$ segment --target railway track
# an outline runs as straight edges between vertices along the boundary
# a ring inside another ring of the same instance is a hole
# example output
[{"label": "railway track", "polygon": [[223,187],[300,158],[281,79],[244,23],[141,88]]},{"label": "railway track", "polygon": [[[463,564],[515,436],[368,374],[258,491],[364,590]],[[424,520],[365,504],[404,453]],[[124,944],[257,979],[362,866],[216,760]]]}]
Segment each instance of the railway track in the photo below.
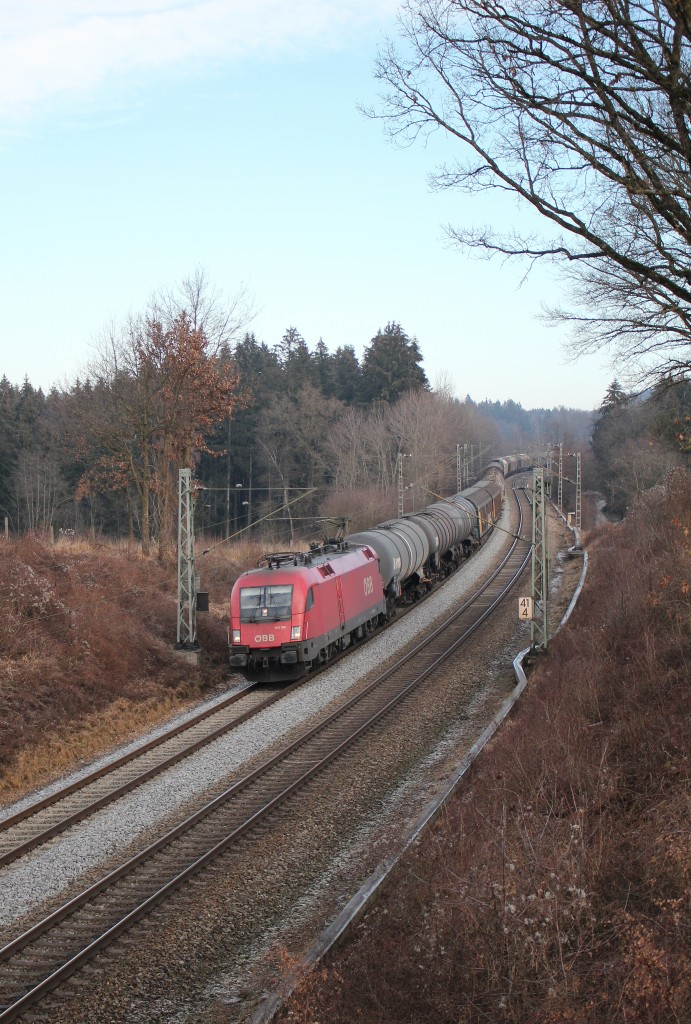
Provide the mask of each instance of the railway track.
[{"label": "railway track", "polygon": [[292,687],[249,684],[246,688],[136,749],[49,796],[0,821],[0,867],[13,861],[119,798],[254,716],[285,695]]},{"label": "railway track", "polygon": [[291,746],[252,772],[148,847],[0,950],[0,1021],[11,1021],[61,983],[180,886],[230,850],[280,806],[403,701],[484,621],[519,576],[529,555],[529,545],[517,538],[508,554],[478,595],[455,611],[398,662],[371,682],[365,689],[296,740]]},{"label": "railway track", "polygon": [[[49,795],[0,820],[0,868],[16,860],[125,795],[250,719],[313,678],[313,672],[290,684],[248,683],[243,689],[157,737]],[[330,659],[320,671],[330,667],[349,653],[350,649]],[[367,639],[381,631],[376,629]]]},{"label": "railway track", "polygon": [[[256,715],[312,678],[312,673],[291,684],[252,683],[210,708],[65,787],[9,816],[0,820],[0,868],[14,861],[125,795]],[[329,667],[348,654],[349,650],[331,659],[325,667]],[[406,607],[401,614],[405,614],[411,609]]]}]

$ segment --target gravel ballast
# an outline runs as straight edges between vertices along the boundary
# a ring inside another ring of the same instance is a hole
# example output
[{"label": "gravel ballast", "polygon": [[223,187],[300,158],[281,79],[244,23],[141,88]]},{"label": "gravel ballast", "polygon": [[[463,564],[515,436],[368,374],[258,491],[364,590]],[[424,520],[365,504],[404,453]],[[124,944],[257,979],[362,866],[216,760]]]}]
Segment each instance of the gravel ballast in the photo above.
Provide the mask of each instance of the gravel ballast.
[{"label": "gravel ballast", "polygon": [[[371,671],[373,664],[384,664],[404,644],[411,641],[447,610],[469,595],[493,562],[499,548],[506,544],[506,535],[497,529],[484,547],[448,582],[408,615],[358,649],[253,720],[246,722],[225,736],[72,829],[0,871],[0,929],[22,917],[34,906],[56,898],[84,873],[108,861],[120,850],[128,850],[137,837],[150,833],[153,824],[167,821],[177,808],[183,807],[246,763],[262,754],[291,730],[320,711]],[[20,807],[6,808],[7,815]],[[34,800],[43,797],[43,792],[34,795]]]},{"label": "gravel ballast", "polygon": [[[50,1020],[73,1024],[243,1021],[273,978],[339,911],[374,865],[394,847],[398,831],[417,814],[433,789],[450,771],[514,683],[509,670],[513,654],[526,644],[527,631],[511,602],[449,662],[446,671],[400,712],[326,772],[300,801],[290,801],[274,822],[200,880],[189,886],[107,953],[108,981],[100,967],[90,968],[89,996],[76,978],[63,1006],[51,1005]],[[264,756],[276,742],[363,681],[375,660],[380,665],[472,592],[508,542],[507,534],[499,530],[457,575],[404,618],[284,700],[234,732],[73,831],[0,873],[0,894],[6,922],[8,902],[14,903],[16,916],[67,891],[81,875],[87,876],[131,844],[134,830],[140,847],[155,823],[167,821],[200,794],[258,756]],[[562,600],[556,575],[554,608]],[[506,510],[499,526],[511,528]],[[136,964],[127,952],[136,945]]]}]

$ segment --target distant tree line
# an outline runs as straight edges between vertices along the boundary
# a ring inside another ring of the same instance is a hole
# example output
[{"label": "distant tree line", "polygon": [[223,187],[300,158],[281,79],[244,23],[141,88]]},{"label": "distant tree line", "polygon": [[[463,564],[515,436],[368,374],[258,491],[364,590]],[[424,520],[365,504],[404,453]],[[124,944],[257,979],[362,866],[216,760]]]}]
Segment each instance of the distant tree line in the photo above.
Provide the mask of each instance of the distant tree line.
[{"label": "distant tree line", "polygon": [[[384,503],[390,499],[401,445],[422,464],[420,423],[425,422],[425,444],[441,445],[440,418],[431,411],[443,408],[449,420],[445,430],[452,451],[469,419],[458,401],[431,391],[418,342],[393,321],[377,331],[359,360],[349,344],[331,353],[321,338],[312,352],[296,327],[289,327],[279,342],[271,347],[247,331],[236,344],[237,320],[223,313],[203,276],[184,282],[180,293],[154,297],[143,314],[131,317],[101,340],[98,355],[82,380],[46,395],[27,380],[18,388],[4,377],[0,383],[0,514],[9,518],[13,531],[63,529],[137,538],[146,553],[155,546],[163,556],[174,538],[178,468],[192,465],[198,489],[197,527],[214,535],[229,536],[285,506],[279,525],[292,535],[298,523],[316,517],[328,493],[339,487],[347,491],[372,489]],[[417,396],[417,440],[407,426],[401,403],[414,405]],[[343,501],[339,515],[347,514],[348,499]],[[493,430],[484,425],[485,445]],[[440,434],[429,439],[433,422]],[[295,500],[308,491],[309,499]]]},{"label": "distant tree line", "polygon": [[[399,455],[404,457],[404,508],[409,511],[456,490],[460,468],[467,478],[475,478],[489,459],[534,444],[558,443],[585,451],[593,426],[593,413],[565,408],[524,410],[517,402],[458,400],[444,381],[432,389],[423,369],[420,345],[395,321],[376,331],[359,360],[351,344],[330,351],[321,338],[312,350],[294,325],[272,347],[241,327],[242,315],[224,307],[199,274],[175,293],[154,297],[142,315],[133,316],[102,339],[97,357],[82,380],[46,395],[27,380],[20,386],[0,380],[0,516],[8,518],[14,532],[59,529],[129,538],[165,558],[175,544],[178,469],[192,466],[197,487],[196,528],[211,538],[242,536],[257,524],[280,540],[329,534],[345,521],[351,530],[397,514]],[[654,482],[688,450],[688,387],[668,379],[642,404],[613,383],[594,421],[592,483],[604,490],[610,511],[620,515],[637,485]]]}]

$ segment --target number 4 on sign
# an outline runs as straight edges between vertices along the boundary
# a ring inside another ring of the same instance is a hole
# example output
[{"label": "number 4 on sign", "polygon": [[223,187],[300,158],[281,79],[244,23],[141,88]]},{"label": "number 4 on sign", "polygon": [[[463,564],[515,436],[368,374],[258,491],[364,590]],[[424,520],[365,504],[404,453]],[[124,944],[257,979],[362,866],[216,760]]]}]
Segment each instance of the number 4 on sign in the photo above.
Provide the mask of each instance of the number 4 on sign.
[{"label": "number 4 on sign", "polygon": [[519,597],[519,619],[523,621],[533,621],[533,599],[530,597]]}]

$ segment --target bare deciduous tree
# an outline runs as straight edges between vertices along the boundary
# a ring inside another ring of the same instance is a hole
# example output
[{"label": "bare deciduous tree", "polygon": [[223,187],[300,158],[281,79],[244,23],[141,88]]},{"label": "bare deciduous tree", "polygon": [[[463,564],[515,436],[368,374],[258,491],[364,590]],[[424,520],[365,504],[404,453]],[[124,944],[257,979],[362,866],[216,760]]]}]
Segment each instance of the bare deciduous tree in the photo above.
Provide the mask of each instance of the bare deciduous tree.
[{"label": "bare deciduous tree", "polygon": [[[203,321],[225,331],[228,323],[213,296],[207,300],[203,292],[204,282],[198,280],[187,288],[196,304],[191,314],[186,308],[165,307],[153,300],[145,316],[131,317],[123,329],[113,328],[102,344],[100,355],[92,370],[93,387],[80,403],[84,442],[88,449],[90,467],[80,483],[80,494],[102,489],[125,490],[132,485],[137,494],[140,508],[140,528],[144,553],[148,553],[152,532],[152,520],[158,524],[159,553],[163,553],[172,536],[173,510],[178,468],[191,465],[195,451],[207,450],[205,437],[211,426],[229,416],[237,399],[238,377],[231,363],[220,355],[220,334],[212,341],[206,336]],[[198,326],[193,326],[191,315],[197,319]]]},{"label": "bare deciduous tree", "polygon": [[222,348],[227,346],[246,329],[254,316],[253,301],[247,289],[243,287],[229,299],[222,291],[211,283],[204,267],[197,267],[191,275],[185,278],[176,287],[159,290],[150,297],[147,314],[150,318],[168,324],[175,320],[181,310],[185,311],[192,330],[203,330],[207,342],[209,355],[217,355]]},{"label": "bare deciduous tree", "polygon": [[35,451],[23,449],[19,454],[16,468],[13,475],[14,493],[17,511],[17,520],[19,527],[28,530],[50,530],[54,523],[55,515],[59,507],[66,499],[67,491],[59,470],[55,457]]},{"label": "bare deciduous tree", "polygon": [[362,516],[363,508],[358,507],[359,518],[369,519],[361,525],[370,525],[375,518],[382,519],[394,514],[397,506],[397,463],[399,452],[409,457],[405,464],[406,511],[426,506],[439,494],[451,494],[456,488],[456,447],[458,443],[487,440],[482,419],[474,408],[458,402],[449,390],[438,391],[412,390],[395,403],[379,403],[368,409],[349,408],[345,410],[330,441],[330,459],[333,470],[335,498],[328,507],[345,514],[354,514],[355,508],[366,500],[369,516]]},{"label": "bare deciduous tree", "polygon": [[442,167],[433,179],[437,187],[480,193],[493,188],[519,197],[550,229],[545,238],[513,231],[500,235],[487,228],[450,228],[450,235],[462,246],[483,254],[553,259],[570,268],[568,275],[576,285],[576,311],[553,310],[551,316],[573,323],[579,352],[610,345],[630,381],[643,385],[665,372],[673,381],[688,373],[691,330],[691,10],[688,0],[434,0],[406,0],[401,13],[402,48],[391,44],[379,54],[376,76],[389,87],[381,113],[393,138],[404,142],[439,128],[463,145],[467,159]]}]

